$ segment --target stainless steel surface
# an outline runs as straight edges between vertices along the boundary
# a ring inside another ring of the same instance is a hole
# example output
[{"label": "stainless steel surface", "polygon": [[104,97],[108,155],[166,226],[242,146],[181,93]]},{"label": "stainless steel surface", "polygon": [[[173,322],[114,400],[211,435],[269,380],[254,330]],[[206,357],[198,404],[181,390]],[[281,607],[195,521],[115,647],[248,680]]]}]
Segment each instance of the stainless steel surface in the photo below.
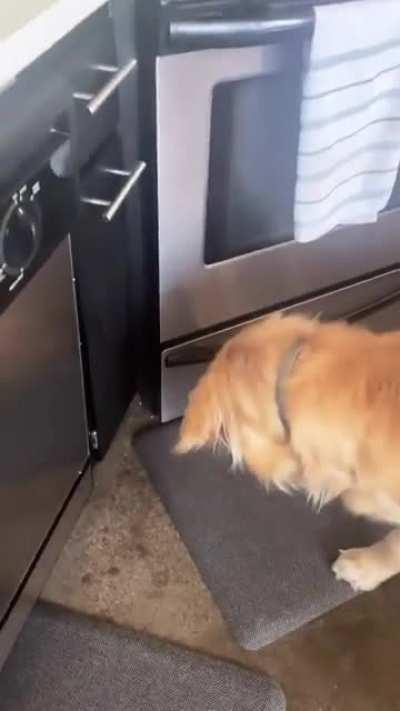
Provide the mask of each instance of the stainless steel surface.
[{"label": "stainless steel surface", "polygon": [[93,94],[92,94],[88,92],[87,92],[78,91],[74,92],[73,97],[75,100],[80,101],[88,102],[93,98]]},{"label": "stainless steel surface", "polygon": [[84,505],[92,493],[93,485],[91,468],[88,462],[83,474],[78,480],[70,498],[61,516],[56,522],[50,533],[48,540],[36,559],[33,570],[18,592],[11,611],[4,622],[0,626],[0,671],[20,632],[23,625],[41,592],[44,585],[71,531],[79,516]]},{"label": "stainless steel surface", "polygon": [[[92,68],[97,71],[113,74],[112,78],[108,81],[96,95],[90,98],[87,108],[91,115],[95,115],[99,110],[102,107],[137,66],[137,58],[133,58],[120,69],[117,67],[105,65],[94,65]],[[79,96],[74,98],[82,98],[82,95]]]},{"label": "stainless steel surface", "polygon": [[81,358],[78,333],[69,240],[65,238],[0,315],[0,373],[1,389],[0,412],[1,425],[0,434],[1,465],[0,484],[0,620],[6,615],[16,592],[24,580],[56,518],[81,474],[89,455],[86,415],[82,378]]},{"label": "stainless steel surface", "polygon": [[293,300],[302,299],[309,293],[328,288],[400,262],[400,214],[395,212],[381,216],[378,223],[342,229],[306,245],[289,242],[211,265],[205,267],[203,254],[206,221],[212,99],[214,88],[218,83],[279,72],[283,58],[281,45],[277,43],[269,46],[202,51],[159,57],[156,64],[159,240],[160,342],[184,337],[234,319]]},{"label": "stainless steel surface", "polygon": [[122,169],[106,167],[107,166],[101,166],[99,169],[100,172],[107,174],[119,176],[123,177],[127,177],[130,176],[130,172],[126,170]]},{"label": "stainless steel surface", "polygon": [[81,196],[80,200],[81,200],[82,203],[93,206],[106,207],[110,206],[110,201],[108,200],[103,199],[99,198],[93,198],[85,196]]},{"label": "stainless steel surface", "polygon": [[91,65],[91,69],[95,71],[97,71],[112,74],[116,74],[118,71],[118,66],[114,65],[96,63],[96,64]]},{"label": "stainless steel surface", "polygon": [[[313,315],[320,315],[325,319],[347,318],[352,317],[353,321],[358,316],[359,321],[376,330],[385,330],[400,329],[400,269],[396,268],[385,274],[361,281],[355,285],[331,291],[324,296],[302,301],[284,310],[286,313],[303,312]],[[203,353],[208,354],[214,352],[229,338],[246,325],[257,321],[261,318],[248,320],[238,326],[218,330],[211,335],[189,340],[177,346],[165,349],[162,354],[162,408],[161,413],[162,421],[166,422],[181,416],[186,405],[188,394],[206,368],[208,362],[199,362]],[[199,352],[197,358],[196,348]]]}]

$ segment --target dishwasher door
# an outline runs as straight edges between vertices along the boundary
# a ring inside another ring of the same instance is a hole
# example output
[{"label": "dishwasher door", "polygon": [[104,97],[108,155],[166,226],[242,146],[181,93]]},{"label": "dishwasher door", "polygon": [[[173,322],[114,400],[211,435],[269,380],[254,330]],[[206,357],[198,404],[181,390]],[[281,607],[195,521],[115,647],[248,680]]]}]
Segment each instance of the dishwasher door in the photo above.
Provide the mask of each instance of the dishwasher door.
[{"label": "dishwasher door", "polygon": [[69,239],[64,239],[0,315],[0,625],[42,545],[86,463],[89,453],[78,327],[76,312]]}]

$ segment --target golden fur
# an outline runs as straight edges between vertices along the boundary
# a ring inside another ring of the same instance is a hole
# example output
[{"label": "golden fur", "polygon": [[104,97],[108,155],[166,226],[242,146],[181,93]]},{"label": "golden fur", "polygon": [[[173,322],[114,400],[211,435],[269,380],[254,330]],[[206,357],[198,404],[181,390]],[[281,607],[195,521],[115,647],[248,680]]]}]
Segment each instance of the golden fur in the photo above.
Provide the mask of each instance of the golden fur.
[{"label": "golden fur", "polygon": [[[275,485],[285,490],[302,489],[318,506],[338,496],[352,512],[400,525],[400,332],[376,334],[364,328],[340,322],[326,323],[300,315],[283,316],[276,314],[244,329],[224,345],[190,396],[176,450],[180,453],[223,442],[231,452],[234,464],[243,464],[265,485]],[[382,555],[378,556],[374,547],[344,552],[333,567],[337,576],[346,579],[356,588],[370,589],[400,569],[400,530],[397,538],[392,535],[382,542]],[[282,360],[300,338],[302,344],[298,358],[283,383],[285,410],[290,427],[290,437],[286,434],[277,408],[276,385],[278,370]],[[366,571],[354,570],[354,557],[360,567],[361,552],[379,560],[379,573],[371,562]],[[382,571],[382,559],[391,559]]]}]

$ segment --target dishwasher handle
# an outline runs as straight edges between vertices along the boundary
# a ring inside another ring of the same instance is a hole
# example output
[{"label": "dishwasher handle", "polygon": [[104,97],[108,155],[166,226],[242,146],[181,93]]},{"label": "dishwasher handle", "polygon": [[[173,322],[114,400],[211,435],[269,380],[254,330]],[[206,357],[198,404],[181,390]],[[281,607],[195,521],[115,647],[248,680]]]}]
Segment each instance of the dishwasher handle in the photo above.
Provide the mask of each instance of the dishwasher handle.
[{"label": "dishwasher handle", "polygon": [[236,18],[228,19],[173,19],[169,21],[168,36],[169,47],[178,50],[188,50],[248,46],[263,44],[276,40],[277,34],[288,33],[299,31],[311,37],[314,27],[314,21],[315,17],[313,8],[303,8],[301,14],[269,12],[260,17],[256,16],[240,19]]}]

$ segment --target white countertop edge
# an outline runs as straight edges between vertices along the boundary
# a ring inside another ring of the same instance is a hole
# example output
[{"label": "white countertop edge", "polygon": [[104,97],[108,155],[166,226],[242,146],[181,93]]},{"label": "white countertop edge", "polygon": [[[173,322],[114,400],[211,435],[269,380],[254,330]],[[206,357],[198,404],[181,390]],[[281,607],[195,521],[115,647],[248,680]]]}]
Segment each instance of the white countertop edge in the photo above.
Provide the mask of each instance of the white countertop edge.
[{"label": "white countertop edge", "polygon": [[106,4],[107,0],[59,0],[54,5],[45,10],[19,30],[4,40],[0,41],[0,91],[13,82],[18,74],[25,69],[84,20],[102,6]]}]

